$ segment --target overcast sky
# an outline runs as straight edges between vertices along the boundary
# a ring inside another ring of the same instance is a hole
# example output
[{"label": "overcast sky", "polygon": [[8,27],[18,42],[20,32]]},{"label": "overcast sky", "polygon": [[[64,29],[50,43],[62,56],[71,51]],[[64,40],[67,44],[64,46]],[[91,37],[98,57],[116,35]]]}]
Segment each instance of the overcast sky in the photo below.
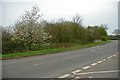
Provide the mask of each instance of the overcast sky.
[{"label": "overcast sky", "polygon": [[37,5],[40,9],[43,14],[43,18],[46,20],[50,20],[54,19],[63,18],[67,20],[71,20],[73,16],[75,16],[77,14],[81,15],[83,19],[83,23],[84,27],[86,25],[105,24],[109,25],[108,26],[108,33],[111,34],[114,29],[118,28],[118,1],[120,0],[1,0],[0,7],[0,12],[3,12],[0,14],[0,18],[2,18],[2,21],[0,21],[0,25],[5,26],[10,26],[14,25],[14,24],[17,20],[19,16],[23,13],[25,12],[23,11],[29,10],[31,9],[33,5],[37,4]]}]

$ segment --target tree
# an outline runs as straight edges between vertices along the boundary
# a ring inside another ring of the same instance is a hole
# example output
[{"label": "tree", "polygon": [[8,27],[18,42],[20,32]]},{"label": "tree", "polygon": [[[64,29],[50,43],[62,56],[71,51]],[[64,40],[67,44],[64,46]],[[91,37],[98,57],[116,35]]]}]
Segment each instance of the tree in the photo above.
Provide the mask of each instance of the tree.
[{"label": "tree", "polygon": [[101,25],[99,28],[100,35],[103,36],[107,36],[107,30],[106,32],[107,28],[108,30],[107,25]]},{"label": "tree", "polygon": [[7,28],[1,27],[2,33],[2,53],[7,53],[11,52],[10,53],[14,51],[12,51],[13,49],[14,43],[11,38],[12,38],[12,35],[10,27],[5,27]]},{"label": "tree", "polygon": [[[80,40],[83,40],[84,38],[84,33],[85,31],[83,27],[81,26],[83,25],[79,25],[81,24],[77,22],[77,23],[73,21],[67,21],[63,19],[59,18],[61,19],[57,19],[59,20],[55,23],[50,23],[48,27],[47,26],[47,30],[52,36],[52,42],[56,43],[71,42],[76,42]],[[75,17],[74,20],[76,19]]]},{"label": "tree", "polygon": [[94,27],[90,26],[89,25],[86,29],[87,35],[87,40],[91,42],[93,42],[95,40],[94,33],[95,35],[94,31]]},{"label": "tree", "polygon": [[82,24],[82,17],[81,16],[77,14],[77,15],[74,16],[72,20],[73,25],[72,23],[73,26],[73,30],[75,38],[77,41],[82,40],[84,40],[84,35],[85,37],[84,33],[85,35],[84,31],[85,32],[83,27]]},{"label": "tree", "polygon": [[80,15],[76,14],[73,18],[73,20],[72,18],[73,23],[79,24],[81,27],[82,23],[82,19]]},{"label": "tree", "polygon": [[107,30],[106,26],[102,25],[98,26],[97,25],[95,26],[89,26],[86,28],[87,32],[86,30],[87,34],[87,40],[91,42],[95,41],[93,40],[99,40],[97,39],[103,40],[107,40],[107,33],[106,28]]},{"label": "tree", "polygon": [[39,21],[42,15],[43,14],[39,14],[39,10],[40,11],[38,7],[37,6],[33,6],[31,11],[25,11],[25,14],[22,14],[19,18],[18,22],[15,24],[15,29],[14,27],[15,33],[13,40],[15,41],[24,47],[27,47],[30,51],[31,49],[31,47],[33,43],[40,43],[42,41],[43,33],[43,29],[45,28],[41,27],[41,26]]},{"label": "tree", "polygon": [[115,35],[113,37],[119,40],[120,40],[120,29],[114,29],[113,33],[111,33]]},{"label": "tree", "polygon": [[120,29],[114,29],[113,34],[117,35],[116,36],[120,35]]}]

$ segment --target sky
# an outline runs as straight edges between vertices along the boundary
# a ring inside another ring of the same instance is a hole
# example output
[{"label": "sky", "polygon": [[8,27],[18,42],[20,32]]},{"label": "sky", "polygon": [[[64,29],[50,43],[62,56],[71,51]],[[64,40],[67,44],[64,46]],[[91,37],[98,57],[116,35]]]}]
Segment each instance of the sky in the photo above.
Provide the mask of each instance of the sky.
[{"label": "sky", "polygon": [[50,21],[54,19],[63,18],[66,20],[71,20],[74,15],[78,14],[82,17],[84,26],[89,25],[103,24],[107,24],[108,30],[107,30],[109,35],[110,34],[114,31],[113,30],[118,28],[118,4],[119,0],[1,0],[0,5],[0,18],[2,18],[1,22],[0,20],[0,25],[5,26],[13,26],[14,24],[18,19],[20,15],[24,13],[24,11],[26,11],[31,10],[32,6],[36,4],[39,8],[41,13],[43,14],[42,18],[44,18],[46,20]]}]

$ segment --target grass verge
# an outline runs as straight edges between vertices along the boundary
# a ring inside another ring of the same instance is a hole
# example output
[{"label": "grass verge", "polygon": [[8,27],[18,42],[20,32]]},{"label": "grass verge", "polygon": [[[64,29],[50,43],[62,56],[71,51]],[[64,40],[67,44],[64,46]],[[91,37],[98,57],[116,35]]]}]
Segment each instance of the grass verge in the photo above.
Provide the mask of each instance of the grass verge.
[{"label": "grass verge", "polygon": [[75,50],[83,48],[94,47],[92,46],[102,45],[110,42],[112,41],[102,41],[98,42],[94,42],[90,43],[84,45],[78,44],[74,46],[65,48],[61,48],[47,49],[35,51],[24,52],[20,53],[15,53],[5,54],[1,55],[3,54],[0,54],[0,59],[4,60],[18,58],[23,57],[32,56],[41,55],[54,53],[68,51]]}]

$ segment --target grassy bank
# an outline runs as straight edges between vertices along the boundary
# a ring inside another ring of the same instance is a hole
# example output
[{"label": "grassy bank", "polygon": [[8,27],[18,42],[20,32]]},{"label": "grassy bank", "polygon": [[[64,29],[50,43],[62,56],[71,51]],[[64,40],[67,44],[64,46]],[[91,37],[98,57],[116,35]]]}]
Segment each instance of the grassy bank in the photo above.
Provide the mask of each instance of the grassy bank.
[{"label": "grassy bank", "polygon": [[41,55],[54,53],[67,51],[80,49],[83,48],[91,47],[104,44],[111,42],[112,41],[102,41],[98,42],[95,42],[82,45],[81,44],[77,44],[74,46],[65,48],[61,48],[47,49],[35,51],[24,52],[20,53],[16,53],[12,54],[13,53],[0,55],[1,57],[2,55],[2,59],[0,56],[0,59],[6,60],[7,59],[11,59],[23,57],[32,56]]}]

